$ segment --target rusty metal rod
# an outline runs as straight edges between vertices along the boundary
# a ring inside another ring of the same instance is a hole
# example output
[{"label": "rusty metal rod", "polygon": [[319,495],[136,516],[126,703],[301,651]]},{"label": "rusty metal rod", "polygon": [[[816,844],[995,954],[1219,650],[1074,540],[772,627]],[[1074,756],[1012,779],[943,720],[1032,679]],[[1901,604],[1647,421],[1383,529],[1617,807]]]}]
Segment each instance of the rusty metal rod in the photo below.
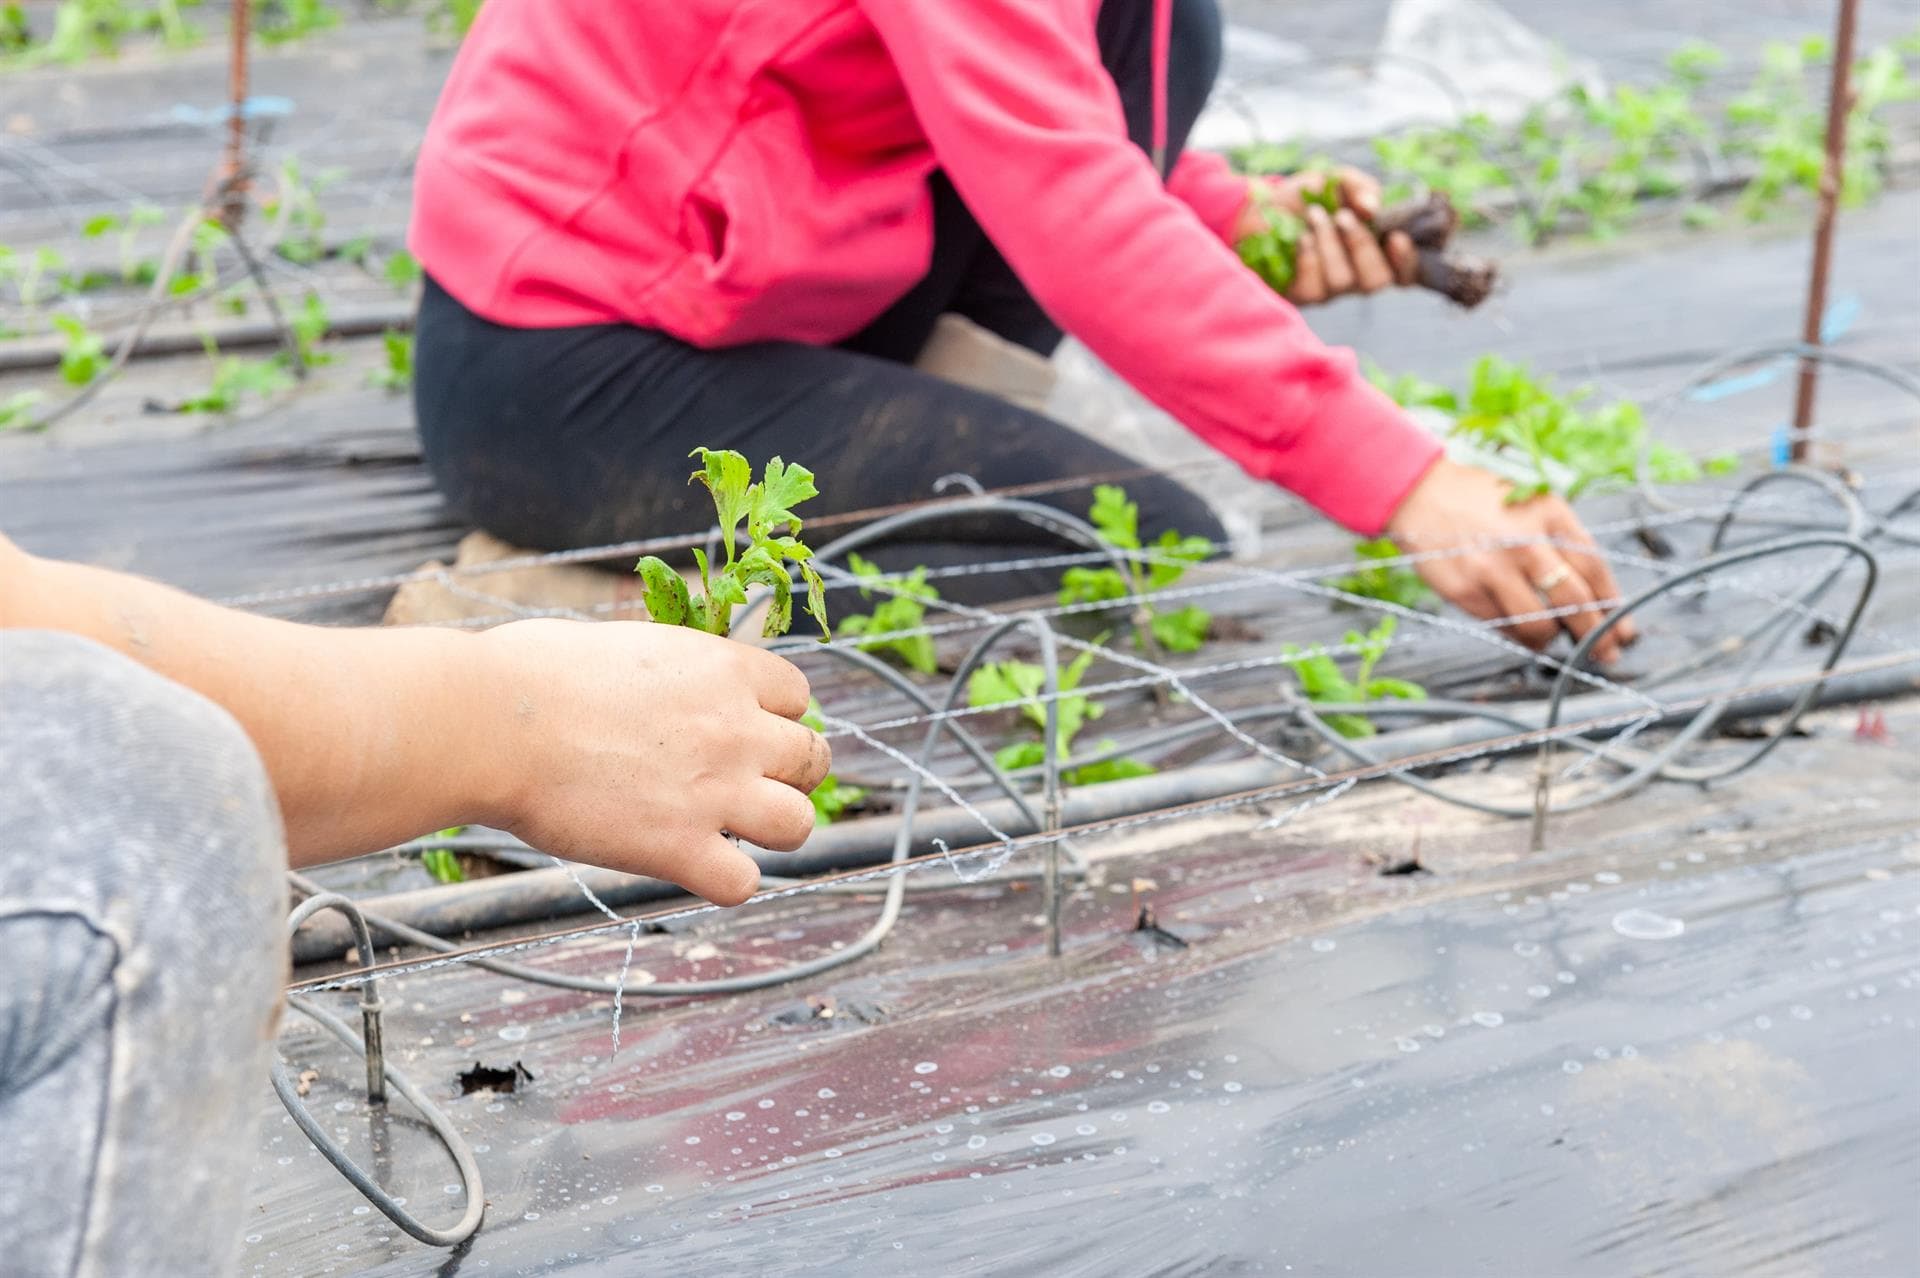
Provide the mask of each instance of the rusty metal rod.
[{"label": "rusty metal rod", "polygon": [[250,0],[232,0],[230,22],[229,79],[229,113],[219,192],[221,221],[228,233],[237,233],[244,213],[246,201],[246,106],[249,88]]},{"label": "rusty metal rod", "polygon": [[[1824,161],[1819,190],[1812,261],[1803,326],[1803,341],[1811,347],[1821,344],[1836,217],[1843,186],[1848,117],[1852,106],[1851,76],[1859,0],[1840,0],[1833,47]],[[1794,462],[1807,462],[1811,451],[1810,435],[1818,375],[1818,361],[1802,359],[1798,373],[1790,455]]]}]

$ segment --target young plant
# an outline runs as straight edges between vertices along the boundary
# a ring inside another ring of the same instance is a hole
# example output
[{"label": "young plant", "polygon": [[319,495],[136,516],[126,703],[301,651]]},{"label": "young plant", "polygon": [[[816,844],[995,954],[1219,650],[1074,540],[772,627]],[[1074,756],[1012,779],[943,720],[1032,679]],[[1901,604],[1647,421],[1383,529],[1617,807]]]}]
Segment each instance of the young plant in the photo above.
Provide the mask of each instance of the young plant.
[{"label": "young plant", "polygon": [[1302,219],[1280,205],[1264,187],[1256,184],[1251,189],[1253,202],[1264,223],[1262,230],[1241,239],[1235,247],[1241,261],[1275,292],[1284,295],[1291,287],[1296,276],[1298,247],[1305,228]]},{"label": "young plant", "polygon": [[41,247],[24,257],[9,247],[0,245],[0,280],[13,286],[20,305],[24,308],[31,308],[59,291],[58,286],[42,292],[42,285],[50,280],[59,285],[66,277],[66,259],[56,249]]},{"label": "young plant", "polygon": [[[165,221],[165,212],[157,206],[142,202],[134,204],[125,215],[103,214],[89,219],[83,224],[82,233],[85,238],[97,239],[116,232],[120,282],[140,286],[150,285],[157,275],[158,265],[153,259],[137,257],[135,241],[140,230],[157,225]],[[77,286],[82,289],[90,287],[90,281],[82,281]]]},{"label": "young plant", "polygon": [[337,26],[340,15],[324,0],[270,0],[256,20],[256,29],[263,40],[270,44],[288,43]]},{"label": "young plant", "polygon": [[1688,482],[1701,476],[1701,467],[1692,457],[1670,446],[1650,441],[1642,411],[1633,402],[1621,401],[1591,410],[1582,406],[1593,396],[1589,386],[1561,394],[1547,377],[1536,377],[1524,366],[1489,353],[1476,362],[1454,431],[1491,451],[1521,458],[1535,478],[1515,484],[1509,500],[1518,501],[1551,491],[1573,500],[1598,482],[1632,483],[1645,452],[1649,478],[1662,483]]},{"label": "young plant", "polygon": [[437,0],[428,11],[426,19],[428,30],[435,34],[460,39],[468,33],[485,0]]},{"label": "young plant", "polygon": [[1388,373],[1376,363],[1366,359],[1363,365],[1364,373],[1368,380],[1402,407],[1429,407],[1453,414],[1459,410],[1459,399],[1453,389],[1443,384],[1429,381],[1411,373],[1395,375]]},{"label": "young plant", "polygon": [[[813,474],[803,466],[785,464],[778,456],[767,462],[761,482],[752,482],[751,464],[737,452],[700,447],[693,453],[703,464],[689,479],[706,485],[714,501],[725,559],[716,573],[703,550],[694,548],[703,593],[693,597],[684,578],[654,555],[642,558],[636,567],[644,582],[643,599],[652,619],[663,624],[682,625],[723,636],[730,634],[733,608],[745,604],[749,587],[762,584],[772,589],[772,601],[762,633],[769,638],[787,633],[792,623],[792,583],[788,563],[799,569],[807,588],[806,611],[816,619],[824,634],[831,634],[824,608],[824,583],[810,562],[813,551],[798,538],[803,523],[791,508],[817,495]],[[744,523],[748,544],[743,551],[738,546],[738,533]]]},{"label": "young plant", "polygon": [[12,393],[0,401],[0,432],[12,430],[28,430],[33,428],[36,420],[34,410],[44,398],[41,392],[30,389]]},{"label": "young plant", "polygon": [[24,53],[32,47],[33,37],[22,6],[17,0],[6,0],[0,7],[0,59],[8,59]]},{"label": "young plant", "polygon": [[287,370],[284,352],[264,361],[221,355],[211,339],[203,338],[208,354],[215,362],[213,377],[207,390],[174,405],[174,412],[222,414],[233,412],[247,396],[266,398],[292,386],[295,380]]},{"label": "young plant", "polygon": [[[1327,704],[1355,704],[1383,700],[1425,700],[1427,691],[1418,684],[1403,680],[1375,676],[1374,671],[1390,644],[1397,624],[1394,616],[1384,616],[1371,632],[1348,631],[1343,641],[1357,653],[1359,660],[1355,675],[1349,679],[1332,656],[1323,651],[1307,655],[1295,645],[1285,645],[1283,655],[1289,658],[1303,694],[1309,702]],[[1327,726],[1347,739],[1373,736],[1377,729],[1365,714],[1344,712],[1324,716]]]},{"label": "young plant", "polygon": [[1433,606],[1439,598],[1414,569],[1404,564],[1390,564],[1366,561],[1392,560],[1401,556],[1402,551],[1390,538],[1382,538],[1359,541],[1354,548],[1355,559],[1364,563],[1353,572],[1327,581],[1327,585],[1348,594],[1398,605],[1409,609],[1424,610]]},{"label": "young plant", "polygon": [[62,379],[74,386],[85,386],[94,380],[105,368],[109,361],[102,338],[87,328],[83,321],[73,315],[59,314],[51,317],[51,324],[62,333],[64,339],[59,368]]},{"label": "young plant", "polygon": [[[827,826],[844,815],[847,810],[863,801],[868,793],[865,788],[845,783],[829,772],[809,795],[815,814],[815,827]],[[824,732],[827,726],[821,716],[817,700],[810,700],[808,711],[801,719],[802,724],[818,732]]]},{"label": "young plant", "polygon": [[382,334],[386,365],[371,371],[369,378],[370,384],[393,393],[399,393],[410,388],[413,378],[414,337],[411,333],[389,330]]},{"label": "young plant", "polygon": [[[1172,610],[1156,609],[1144,597],[1174,584],[1185,575],[1187,564],[1205,559],[1214,549],[1208,540],[1167,530],[1151,546],[1143,547],[1138,530],[1138,508],[1117,485],[1098,485],[1088,518],[1105,542],[1123,552],[1129,552],[1127,574],[1110,567],[1075,566],[1064,572],[1058,598],[1062,606],[1136,598],[1138,615],[1157,643],[1169,652],[1197,651],[1208,635],[1212,618],[1208,611],[1191,605]],[[1146,563],[1139,556],[1152,555]]]},{"label": "young plant", "polygon": [[[455,850],[447,847],[437,847],[423,850],[420,855],[421,865],[435,880],[443,884],[455,884],[466,881],[467,876]],[[459,826],[438,831],[434,837],[443,840],[450,840],[463,833],[467,827]]]},{"label": "young plant", "polygon": [[[969,705],[978,708],[1017,704],[1023,719],[1040,738],[1016,741],[994,751],[995,764],[1008,771],[1041,766],[1047,758],[1046,705],[1038,699],[1045,683],[1045,670],[1037,664],[1014,660],[984,664],[970,676],[968,688]],[[1055,698],[1056,732],[1053,744],[1054,757],[1062,761],[1070,757],[1073,742],[1086,724],[1104,715],[1103,704],[1075,692],[1096,654],[1089,649],[1059,671],[1059,695]],[[1155,771],[1149,764],[1123,757],[1084,765],[1061,774],[1066,784],[1085,785],[1146,775]],[[1114,742],[1104,739],[1095,752],[1111,750]]]},{"label": "young plant", "polygon": [[415,257],[405,249],[400,249],[388,257],[383,268],[383,277],[397,292],[406,293],[421,281],[423,274],[421,266]]},{"label": "young plant", "polygon": [[276,240],[274,251],[282,257],[299,265],[311,265],[328,255],[324,235],[326,217],[318,198],[337,176],[337,171],[317,174],[310,180],[304,176],[296,159],[288,156],[280,165],[278,189],[275,194],[263,201],[263,211],[276,222]]},{"label": "young plant", "polygon": [[891,655],[920,674],[934,674],[937,669],[937,656],[932,636],[918,632],[923,625],[926,605],[939,599],[938,591],[926,581],[927,569],[919,565],[905,576],[885,576],[877,566],[856,553],[849,553],[848,566],[860,580],[861,597],[872,600],[878,590],[879,599],[871,613],[844,616],[836,629],[837,637],[884,636],[859,643],[861,650]]},{"label": "young plant", "polygon": [[325,303],[318,293],[310,291],[304,296],[300,309],[292,314],[288,320],[302,362],[309,368],[331,362],[332,354],[318,350],[318,343],[325,337],[331,325],[330,316]]}]

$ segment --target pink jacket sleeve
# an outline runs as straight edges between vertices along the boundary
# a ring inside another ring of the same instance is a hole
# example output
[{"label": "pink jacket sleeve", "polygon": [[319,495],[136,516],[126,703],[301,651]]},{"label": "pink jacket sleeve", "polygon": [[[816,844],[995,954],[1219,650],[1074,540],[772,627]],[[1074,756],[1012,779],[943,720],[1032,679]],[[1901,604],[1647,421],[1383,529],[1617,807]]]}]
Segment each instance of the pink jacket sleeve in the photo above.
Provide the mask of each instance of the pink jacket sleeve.
[{"label": "pink jacket sleeve", "polygon": [[1137,389],[1251,474],[1279,483],[1352,530],[1375,534],[1439,454],[1439,445],[1359,375],[1354,354],[1322,345],[1291,306],[1270,291],[1202,220],[1217,215],[1219,195],[1205,208],[1206,171],[1189,164],[1177,180],[1197,201],[1191,207],[1164,187],[1145,155],[1127,140],[1118,93],[1098,60],[1087,0],[1009,0],[960,4],[947,0],[859,0],[892,57],[937,159],[997,247],[1048,314]]},{"label": "pink jacket sleeve", "polygon": [[1217,238],[1231,244],[1233,230],[1248,200],[1248,179],[1232,171],[1224,157],[1216,153],[1190,150],[1180,154],[1167,181],[1167,190],[1188,206]]}]

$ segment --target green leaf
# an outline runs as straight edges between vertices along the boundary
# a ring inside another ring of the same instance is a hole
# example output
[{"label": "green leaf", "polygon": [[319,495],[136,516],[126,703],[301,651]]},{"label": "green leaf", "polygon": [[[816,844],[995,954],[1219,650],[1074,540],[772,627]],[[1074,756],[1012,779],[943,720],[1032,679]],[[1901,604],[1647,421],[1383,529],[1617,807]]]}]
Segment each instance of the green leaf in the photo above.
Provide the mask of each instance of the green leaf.
[{"label": "green leaf", "polygon": [[689,592],[684,579],[660,558],[646,555],[637,562],[636,570],[643,578],[643,601],[652,620],[660,624],[685,625],[691,613]]},{"label": "green leaf", "polygon": [[1155,611],[1150,622],[1151,631],[1160,645],[1170,652],[1185,653],[1196,651],[1203,645],[1208,635],[1212,619],[1209,611],[1190,605],[1170,612]]},{"label": "green leaf", "polygon": [[693,473],[689,482],[697,481],[707,486],[715,504],[727,563],[732,563],[736,553],[736,537],[739,524],[748,515],[751,484],[751,467],[746,458],[737,452],[699,447],[688,455],[700,457],[702,469]]},{"label": "green leaf", "polygon": [[744,585],[767,585],[773,592],[763,629],[763,637],[776,637],[786,633],[792,622],[792,583],[788,572],[765,545],[757,544],[748,549],[737,561],[734,576]]},{"label": "green leaf", "polygon": [[406,292],[421,281],[423,274],[421,266],[411,253],[402,248],[387,258],[383,272],[386,281],[398,292]]},{"label": "green leaf", "polygon": [[1076,567],[1065,570],[1058,598],[1062,606],[1125,598],[1131,593],[1128,581],[1116,569]]},{"label": "green leaf", "polygon": [[778,456],[767,462],[762,482],[752,490],[750,523],[764,534],[783,524],[797,534],[803,523],[790,508],[818,495],[812,471],[797,464],[787,465]]},{"label": "green leaf", "polygon": [[807,586],[807,599],[805,610],[820,627],[824,639],[831,631],[825,605],[825,589],[823,579],[810,563],[802,562],[799,567]]},{"label": "green leaf", "polygon": [[1365,687],[1368,700],[1396,699],[1417,701],[1426,699],[1427,693],[1423,686],[1409,681],[1385,677],[1370,679]]},{"label": "green leaf", "polygon": [[1045,759],[1045,749],[1039,741],[1023,740],[1001,747],[994,752],[995,763],[1003,770],[1011,772],[1026,768],[1043,766]]},{"label": "green leaf", "polygon": [[1138,550],[1141,546],[1138,534],[1138,507],[1128,499],[1123,488],[1103,484],[1095,487],[1094,501],[1089,513],[1089,519],[1104,540],[1115,547],[1126,550]]},{"label": "green leaf", "polygon": [[109,232],[119,228],[121,222],[117,216],[110,214],[101,214],[86,219],[82,226],[82,236],[90,239],[99,238]]},{"label": "green leaf", "polygon": [[434,879],[443,884],[453,884],[464,882],[467,877],[454,850],[447,848],[432,848],[421,851],[420,864]]},{"label": "green leaf", "polygon": [[82,321],[71,315],[55,314],[50,321],[65,337],[59,368],[62,378],[71,385],[84,386],[93,381],[107,365],[108,361],[103,340],[88,329]]},{"label": "green leaf", "polygon": [[[1157,769],[1145,763],[1125,756],[1086,765],[1072,770],[1064,778],[1072,785],[1089,785],[1135,778],[1154,774]],[[1103,750],[1111,748],[1112,742],[1103,742],[1098,749]]]},{"label": "green leaf", "polygon": [[0,400],[0,431],[30,429],[34,424],[34,409],[45,397],[40,391],[31,389],[15,392]]},{"label": "green leaf", "polygon": [[836,776],[829,773],[809,795],[815,814],[815,827],[823,827],[840,818],[848,808],[859,803],[868,793],[866,789],[841,782]]}]

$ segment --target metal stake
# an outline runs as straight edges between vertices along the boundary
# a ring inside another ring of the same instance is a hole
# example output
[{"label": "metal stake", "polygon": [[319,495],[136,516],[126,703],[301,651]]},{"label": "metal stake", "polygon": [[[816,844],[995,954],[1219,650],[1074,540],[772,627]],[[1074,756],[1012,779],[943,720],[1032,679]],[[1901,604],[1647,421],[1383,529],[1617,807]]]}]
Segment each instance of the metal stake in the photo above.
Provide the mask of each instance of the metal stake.
[{"label": "metal stake", "polygon": [[229,117],[220,182],[220,219],[229,234],[237,233],[246,207],[246,104],[249,96],[250,0],[232,0],[230,23],[229,88]]},{"label": "metal stake", "polygon": [[[1821,343],[1835,224],[1843,183],[1848,118],[1853,104],[1851,78],[1858,0],[1840,0],[1834,41],[1824,162],[1820,184],[1811,270],[1803,328],[1803,342],[1812,347]],[[1811,430],[1818,373],[1818,361],[1802,358],[1798,374],[1790,456],[1794,462],[1807,462],[1811,451]]]}]

